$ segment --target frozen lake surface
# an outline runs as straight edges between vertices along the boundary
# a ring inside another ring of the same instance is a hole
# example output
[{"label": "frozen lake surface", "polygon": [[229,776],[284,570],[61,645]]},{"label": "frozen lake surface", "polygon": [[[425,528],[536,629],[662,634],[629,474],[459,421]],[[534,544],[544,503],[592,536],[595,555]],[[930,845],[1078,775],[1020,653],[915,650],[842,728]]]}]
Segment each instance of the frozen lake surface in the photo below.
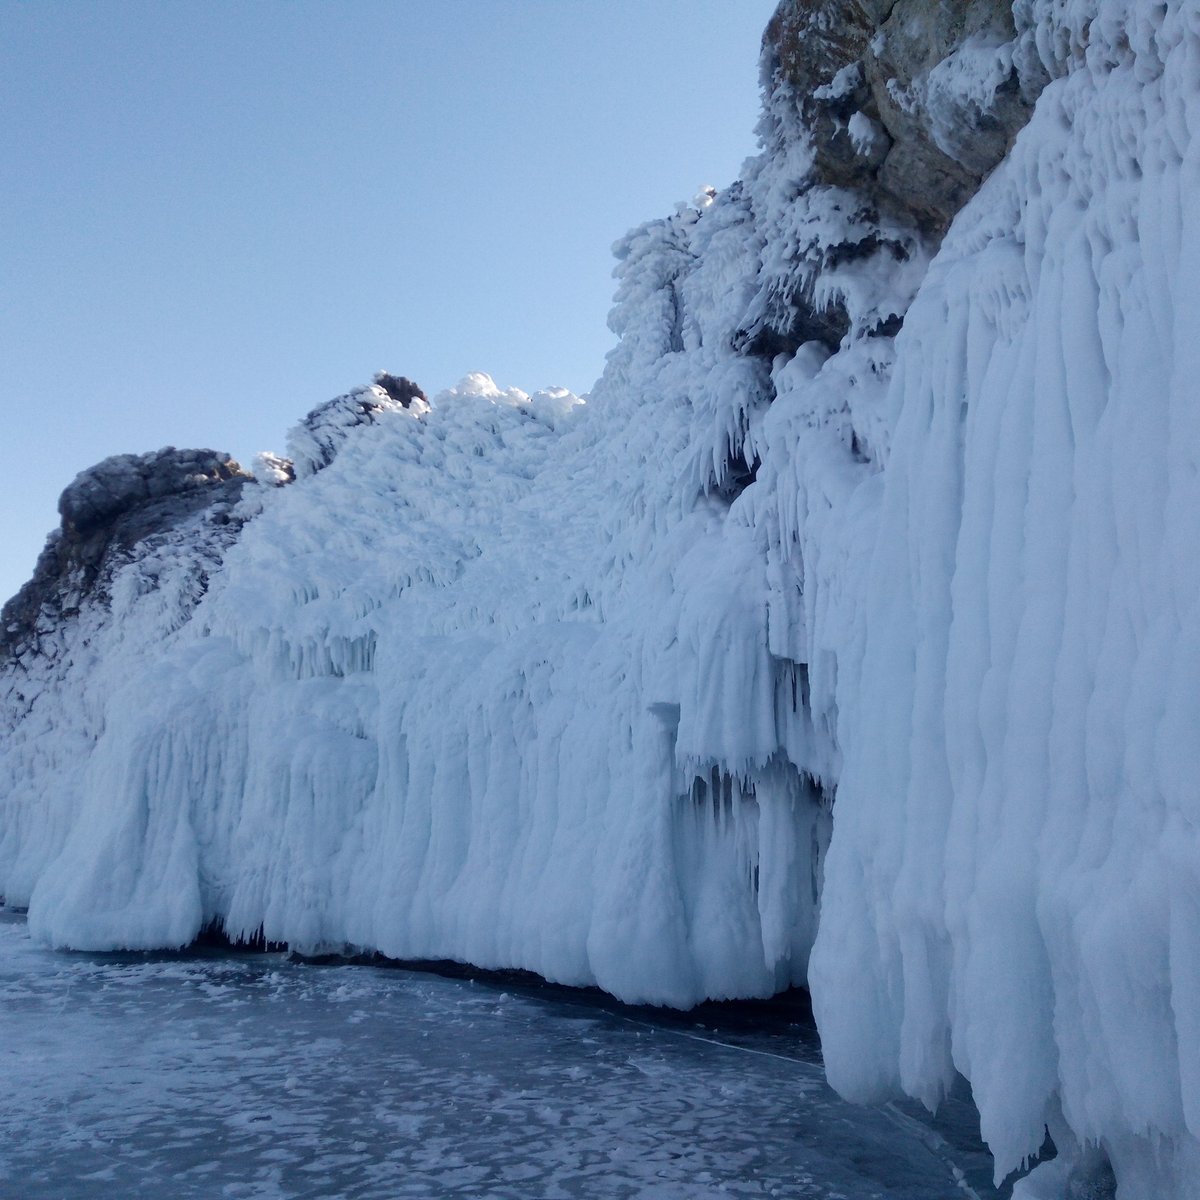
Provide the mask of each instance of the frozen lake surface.
[{"label": "frozen lake surface", "polygon": [[830,1200],[957,1200],[1001,1195],[990,1187],[990,1161],[971,1136],[972,1108],[959,1101],[934,1123],[905,1108],[858,1109],[839,1100],[823,1082],[814,1033],[786,1012],[713,1005],[686,1015],[622,1008],[598,995],[491,979],[473,981],[389,967],[305,964],[276,954],[204,953],[171,956],[58,954],[32,944],[21,917],[0,911],[0,1196],[17,1200],[154,1197],[255,1198],[598,1198],[821,1197]]}]

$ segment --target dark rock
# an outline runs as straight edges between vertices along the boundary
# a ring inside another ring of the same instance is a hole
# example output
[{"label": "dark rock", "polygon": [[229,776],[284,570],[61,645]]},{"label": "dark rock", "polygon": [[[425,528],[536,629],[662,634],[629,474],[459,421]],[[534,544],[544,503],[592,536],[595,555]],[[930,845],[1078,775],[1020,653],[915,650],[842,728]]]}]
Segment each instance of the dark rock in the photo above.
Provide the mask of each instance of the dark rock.
[{"label": "dark rock", "polygon": [[[63,627],[89,605],[109,606],[111,581],[120,568],[175,539],[179,545],[170,549],[188,564],[188,605],[197,602],[226,548],[236,540],[244,516],[237,506],[246,484],[257,480],[226,453],[212,450],[167,448],[153,453],[115,455],[79,474],[62,493],[58,505],[62,526],[50,535],[29,582],[0,611],[0,666],[30,664],[37,656],[53,658]],[[383,410],[427,406],[424,392],[408,378],[380,372],[371,387],[360,388],[313,410],[296,432],[302,448],[301,467],[310,473],[331,461],[350,427],[373,422]],[[266,483],[285,484],[296,478],[293,460],[266,453],[258,458]]]},{"label": "dark rock", "polygon": [[228,454],[209,450],[180,450],[168,447],[158,451],[140,455],[124,454],[111,457],[79,474],[60,496],[58,507],[65,529],[83,534],[124,514],[129,514],[151,500],[175,497],[230,480],[249,478]]},{"label": "dark rock", "polygon": [[61,495],[58,506],[63,523],[50,535],[29,582],[0,610],[0,664],[36,649],[41,641],[91,602],[105,604],[114,571],[137,556],[142,546],[169,533],[203,512],[217,542],[233,541],[239,521],[232,510],[250,476],[227,454],[210,450],[180,450],[170,447],[144,455],[116,455],[79,474]]},{"label": "dark rock", "polygon": [[870,56],[869,45],[877,25],[858,2],[820,3],[815,0],[783,0],[768,24],[764,37],[765,72],[769,92],[789,88],[813,137],[817,181],[840,187],[861,187],[873,174],[867,161],[855,151],[847,124],[851,115],[869,105],[870,97],[861,63]]},{"label": "dark rock", "polygon": [[[794,221],[764,234],[769,242],[787,241],[789,257],[764,269],[735,341],[735,350],[764,357],[790,352],[811,339],[833,350],[848,336],[894,335],[903,312],[851,312],[828,279],[841,263],[872,256],[881,276],[935,250],[954,217],[1008,151],[1048,77],[1024,30],[1017,31],[1010,0],[781,0],[765,31],[761,69],[766,102],[760,133],[767,159],[785,163],[798,143],[811,150],[811,166],[798,154],[799,176],[777,182],[794,188]],[[908,283],[896,270],[898,304]],[[838,220],[823,228],[819,214],[834,214]]]},{"label": "dark rock", "polygon": [[396,376],[386,372],[378,372],[374,377],[374,385],[382,389],[391,399],[396,401],[406,408],[410,407],[414,400],[427,401],[427,397],[421,388],[414,382],[403,376]]},{"label": "dark rock", "polygon": [[[986,175],[1001,161],[1028,118],[1044,77],[1021,79],[1013,63],[1016,34],[1009,0],[782,0],[764,36],[764,73],[768,94],[786,91],[814,137],[816,183],[860,190],[884,212],[912,222],[926,234],[938,239]],[[981,64],[988,64],[994,86],[957,86]]]}]

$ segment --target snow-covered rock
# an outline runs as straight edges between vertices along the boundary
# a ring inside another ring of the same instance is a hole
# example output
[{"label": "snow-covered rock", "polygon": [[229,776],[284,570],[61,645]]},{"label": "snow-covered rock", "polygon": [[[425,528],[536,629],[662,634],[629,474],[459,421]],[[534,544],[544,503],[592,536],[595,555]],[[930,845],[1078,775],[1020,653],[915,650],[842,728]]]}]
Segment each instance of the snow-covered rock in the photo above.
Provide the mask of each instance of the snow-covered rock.
[{"label": "snow-covered rock", "polygon": [[209,542],[228,541],[236,529],[230,517],[250,476],[227,454],[208,450],[179,450],[171,446],[154,453],[114,456],[77,475],[58,500],[62,524],[49,538],[29,583],[5,605],[0,618],[0,671],[23,662],[27,668],[36,669],[36,659],[51,657],[54,640],[84,608],[107,605],[110,586],[120,569],[163,540],[180,540],[176,531],[200,518],[210,528]]},{"label": "snow-covered rock", "polygon": [[775,110],[795,109],[812,136],[815,179],[822,184],[852,189],[893,216],[906,217],[937,238],[1011,146],[1049,75],[1038,55],[1022,50],[1028,19],[1007,0],[782,0],[768,25],[764,41],[763,73]]}]

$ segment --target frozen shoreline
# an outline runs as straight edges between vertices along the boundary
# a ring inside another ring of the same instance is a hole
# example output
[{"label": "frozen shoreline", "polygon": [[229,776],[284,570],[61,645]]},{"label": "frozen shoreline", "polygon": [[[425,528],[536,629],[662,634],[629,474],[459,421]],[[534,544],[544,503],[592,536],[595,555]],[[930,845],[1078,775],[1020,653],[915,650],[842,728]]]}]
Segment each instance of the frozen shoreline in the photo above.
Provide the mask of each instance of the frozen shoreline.
[{"label": "frozen shoreline", "polygon": [[[0,1189],[28,1200],[61,1195],[282,1198],[321,1197],[681,1197],[767,1196],[936,1199],[971,1195],[953,1180],[934,1130],[908,1127],[898,1110],[857,1109],[839,1100],[824,1083],[812,1032],[779,1019],[762,1032],[669,1014],[656,1015],[556,989],[511,988],[388,967],[309,965],[275,954],[98,955],[53,953],[31,943],[22,917],[0,912],[0,1001],[6,1011],[0,1048],[6,1089],[0,1102]],[[954,1157],[979,1197],[991,1197],[988,1156],[981,1149]]]}]

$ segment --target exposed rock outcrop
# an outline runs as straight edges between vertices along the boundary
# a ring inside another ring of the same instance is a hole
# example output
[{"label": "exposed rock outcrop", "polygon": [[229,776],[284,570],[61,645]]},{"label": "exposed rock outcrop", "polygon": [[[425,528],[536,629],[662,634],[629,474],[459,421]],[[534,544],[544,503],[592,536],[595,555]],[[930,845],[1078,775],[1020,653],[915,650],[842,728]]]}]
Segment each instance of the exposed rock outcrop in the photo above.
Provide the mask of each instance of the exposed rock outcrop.
[{"label": "exposed rock outcrop", "polygon": [[189,561],[190,581],[180,592],[181,602],[193,603],[205,592],[208,574],[237,536],[246,515],[236,509],[246,483],[283,485],[292,481],[298,472],[311,473],[331,461],[351,427],[373,423],[382,411],[428,407],[424,391],[408,378],[379,371],[371,384],[314,408],[291,435],[292,457],[259,454],[253,475],[226,453],[208,449],[165,448],[152,453],[115,455],[80,473],[62,492],[58,505],[62,524],[49,537],[29,582],[0,610],[0,664],[29,662],[28,655],[53,660],[61,654],[61,630],[87,605],[108,605],[110,583],[120,567],[135,559],[145,559],[171,539],[186,543],[179,561]]},{"label": "exposed rock outcrop", "polygon": [[[1048,76],[1037,54],[1030,50],[1031,31],[1018,29],[1008,0],[782,0],[765,31],[761,68],[765,105],[759,131],[771,177],[763,191],[769,204],[788,215],[784,224],[764,229],[766,245],[776,247],[774,257],[763,259],[759,290],[746,315],[736,348],[769,359],[815,339],[832,351],[847,337],[897,332],[909,297],[953,218],[1007,152]],[[883,305],[863,305],[857,281],[868,275],[883,285],[889,298]],[[790,194],[790,206],[779,207],[780,196]]]},{"label": "exposed rock outcrop", "polygon": [[104,604],[108,586],[117,568],[133,559],[146,544],[160,540],[189,520],[201,516],[220,541],[233,541],[239,521],[232,510],[250,477],[229,454],[206,449],[184,450],[168,447],[154,453],[115,455],[80,473],[62,493],[58,506],[63,523],[51,534],[28,583],[4,607],[0,617],[0,662],[21,656],[92,600]]},{"label": "exposed rock outcrop", "polygon": [[392,399],[405,408],[410,408],[414,401],[427,402],[427,396],[418,384],[404,376],[397,376],[385,371],[375,373],[373,384],[380,388]]},{"label": "exposed rock outcrop", "polygon": [[1018,36],[1009,0],[783,0],[769,23],[764,40],[764,76],[768,91],[787,89],[812,132],[816,181],[859,190],[888,213],[911,220],[926,234],[940,239],[953,217],[1007,152],[1017,132],[1025,125],[1046,76],[1037,71],[1018,72],[1015,53]]}]

